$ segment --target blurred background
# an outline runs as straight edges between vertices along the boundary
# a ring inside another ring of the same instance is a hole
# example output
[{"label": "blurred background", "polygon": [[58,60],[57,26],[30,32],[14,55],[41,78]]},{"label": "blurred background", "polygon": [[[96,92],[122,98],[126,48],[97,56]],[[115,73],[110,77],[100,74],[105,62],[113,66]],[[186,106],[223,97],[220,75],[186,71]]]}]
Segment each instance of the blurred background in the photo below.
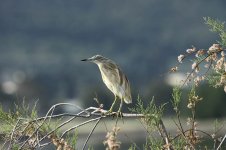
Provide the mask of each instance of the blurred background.
[{"label": "blurred background", "polygon": [[[226,15],[225,11],[226,1],[221,0],[215,1],[208,0],[202,1],[186,1],[176,0],[172,1],[156,0],[145,1],[129,0],[124,1],[88,0],[41,0],[37,1],[17,0],[1,0],[0,5],[0,102],[6,110],[11,109],[15,103],[20,103],[24,98],[27,103],[32,103],[38,100],[38,110],[40,114],[45,114],[48,109],[54,104],[61,102],[69,102],[77,104],[83,107],[97,106],[96,102],[92,98],[97,97],[107,110],[115,96],[107,89],[102,81],[98,68],[94,64],[82,62],[80,60],[96,54],[100,54],[112,59],[119,64],[130,80],[133,96],[134,104],[139,93],[141,98],[148,103],[154,95],[158,104],[169,102],[171,98],[172,87],[167,80],[169,78],[167,73],[169,69],[177,63],[177,56],[193,45],[198,48],[208,48],[217,41],[218,37],[215,33],[211,33],[208,28],[204,23],[203,17],[211,17],[216,18],[222,21],[226,21]],[[198,109],[199,117],[203,118],[216,117],[218,118],[226,116],[226,98],[223,89],[214,89],[208,86],[204,86],[199,92],[205,99],[201,102],[203,106]],[[169,104],[166,110],[170,116],[171,112]],[[63,109],[58,111],[69,111],[68,107]],[[124,105],[125,112],[128,107]]]},{"label": "blurred background", "polygon": [[[83,107],[97,106],[96,102],[92,99],[96,96],[107,109],[114,98],[112,93],[106,88],[102,81],[98,68],[94,64],[81,62],[80,60],[96,54],[100,54],[110,58],[118,63],[127,75],[131,83],[134,103],[139,93],[144,101],[149,101],[154,95],[157,103],[161,104],[165,102],[169,102],[171,97],[172,87],[166,79],[170,79],[167,73],[169,69],[177,64],[177,56],[193,45],[198,48],[208,48],[219,39],[216,34],[209,31],[208,27],[204,23],[203,17],[211,17],[216,18],[222,21],[226,20],[225,8],[226,2],[222,0],[216,1],[183,1],[179,0],[169,1],[158,0],[144,1],[131,0],[127,1],[107,1],[99,0],[95,1],[87,0],[88,1],[80,0],[76,1],[70,0],[65,1],[61,0],[46,0],[32,1],[20,0],[20,2],[11,0],[1,0],[0,9],[0,102],[6,110],[11,107],[16,103],[20,103],[24,98],[27,103],[33,103],[38,100],[39,114],[45,113],[53,104],[61,102],[68,102],[75,103]],[[226,113],[226,98],[223,89],[213,89],[206,85],[200,91],[200,96],[203,96],[202,106],[208,107],[208,109],[200,109],[200,117],[223,117]],[[188,66],[187,70],[188,72],[191,66]]]},{"label": "blurred background", "polygon": [[[210,0],[196,1],[188,1],[176,0],[172,1],[156,0],[127,0],[123,1],[91,0],[19,0],[0,0],[0,102],[6,111],[13,110],[15,104],[21,104],[23,100],[32,106],[36,101],[39,115],[44,115],[50,107],[54,104],[62,102],[68,102],[76,104],[84,108],[91,106],[99,106],[93,99],[97,97],[99,101],[104,104],[104,108],[108,110],[114,98],[113,94],[108,90],[102,81],[99,71],[96,65],[79,61],[82,59],[90,57],[96,54],[100,54],[112,59],[119,64],[130,80],[132,89],[133,101],[133,105],[124,105],[123,111],[128,111],[127,107],[133,107],[139,95],[146,104],[154,97],[158,105],[171,101],[172,85],[172,81],[174,77],[167,73],[169,69],[177,64],[177,56],[193,45],[198,48],[208,48],[219,39],[217,34],[209,31],[208,27],[204,23],[203,17],[211,17],[222,21],[226,21],[226,15],[225,11],[226,1],[222,0],[214,1]],[[226,96],[222,88],[216,89],[203,84],[197,93],[204,98],[197,110],[198,117],[202,119],[221,118],[226,117]],[[145,139],[143,135],[146,134],[140,122],[128,120],[123,124],[119,126],[122,128],[121,134],[123,142],[131,144],[130,138],[135,141],[140,141],[140,145],[144,144]],[[106,133],[104,129],[105,127],[102,122],[94,133],[103,140]],[[86,126],[84,130],[80,129],[81,135],[79,139],[82,145],[89,132]],[[170,103],[166,106],[165,117],[174,115]],[[72,112],[77,110],[65,107],[58,110],[60,112]],[[172,122],[165,120],[167,124],[167,129],[171,130],[175,126]],[[89,141],[95,140],[103,149],[102,142],[94,136]],[[190,64],[184,64],[180,67],[185,67],[188,72],[191,68]],[[186,108],[187,102],[185,98],[181,107]],[[182,114],[189,113],[184,108]],[[210,120],[203,125],[210,125]],[[112,125],[108,125],[109,131]],[[184,89],[185,93],[189,89]]]}]

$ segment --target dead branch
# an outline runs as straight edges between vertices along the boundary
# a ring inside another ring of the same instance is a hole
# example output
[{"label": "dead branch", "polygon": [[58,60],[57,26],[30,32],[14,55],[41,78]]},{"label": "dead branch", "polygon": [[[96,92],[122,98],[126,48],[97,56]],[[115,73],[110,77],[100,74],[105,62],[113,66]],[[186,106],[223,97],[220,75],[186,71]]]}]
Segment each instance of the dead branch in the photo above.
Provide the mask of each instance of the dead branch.
[{"label": "dead branch", "polygon": [[[91,107],[84,109],[76,105],[68,103],[59,103],[52,106],[48,111],[44,117],[40,117],[31,119],[27,118],[19,118],[16,123],[12,130],[10,136],[9,134],[8,140],[5,141],[4,145],[8,147],[7,149],[11,149],[14,143],[15,144],[19,145],[19,150],[26,149],[26,148],[30,149],[43,148],[50,144],[58,145],[58,148],[62,147],[62,148],[66,146],[71,148],[65,140],[64,137],[74,130],[80,127],[90,123],[95,122],[85,141],[83,145],[83,149],[85,149],[88,142],[94,131],[102,119],[112,117],[116,117],[118,121],[117,113],[113,112],[108,114],[106,110],[96,107]],[[77,109],[79,109],[79,112],[74,114],[68,113],[54,114],[56,108],[64,106],[64,105],[68,105]],[[61,131],[62,135],[57,135],[58,130],[63,130],[62,126],[63,127],[78,118],[87,118],[86,120],[71,127],[63,131]],[[143,114],[127,113],[122,113],[123,118],[141,118],[145,116]],[[162,127],[160,132],[164,136],[164,140],[169,141],[167,132],[161,120]],[[51,129],[51,125],[55,119],[61,119],[61,121],[58,125]]]}]

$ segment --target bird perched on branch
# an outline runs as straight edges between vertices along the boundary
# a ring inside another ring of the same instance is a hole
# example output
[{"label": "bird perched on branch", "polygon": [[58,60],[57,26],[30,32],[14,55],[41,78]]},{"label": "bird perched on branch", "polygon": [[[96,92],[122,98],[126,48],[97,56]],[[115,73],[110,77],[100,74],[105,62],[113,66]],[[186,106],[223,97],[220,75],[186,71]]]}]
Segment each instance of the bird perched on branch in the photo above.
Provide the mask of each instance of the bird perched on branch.
[{"label": "bird perched on branch", "polygon": [[128,104],[131,103],[132,103],[132,99],[131,94],[130,85],[129,81],[126,76],[115,62],[107,58],[100,55],[96,55],[90,58],[81,60],[82,61],[87,61],[95,63],[98,67],[101,73],[102,79],[105,84],[109,90],[113,93],[115,97],[114,101],[111,106],[108,112],[111,113],[116,101],[118,97],[121,101],[118,111],[118,113],[121,113],[121,109],[122,107],[123,101]]}]

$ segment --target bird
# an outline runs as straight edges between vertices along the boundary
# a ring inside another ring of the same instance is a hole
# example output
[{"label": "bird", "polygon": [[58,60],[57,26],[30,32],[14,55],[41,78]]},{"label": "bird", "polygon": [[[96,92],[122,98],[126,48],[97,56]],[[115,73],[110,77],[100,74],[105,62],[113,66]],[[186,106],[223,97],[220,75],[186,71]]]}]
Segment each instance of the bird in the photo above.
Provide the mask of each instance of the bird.
[{"label": "bird", "polygon": [[123,101],[128,104],[132,103],[132,98],[131,94],[130,83],[127,77],[122,71],[120,67],[113,61],[112,60],[101,55],[95,55],[91,57],[80,61],[88,61],[96,64],[98,67],[100,71],[102,79],[104,83],[110,91],[114,94],[115,98],[109,110],[108,109],[108,113],[112,113],[113,109],[114,106],[118,98],[121,100],[118,111],[118,113],[121,113],[122,105],[123,105]]}]

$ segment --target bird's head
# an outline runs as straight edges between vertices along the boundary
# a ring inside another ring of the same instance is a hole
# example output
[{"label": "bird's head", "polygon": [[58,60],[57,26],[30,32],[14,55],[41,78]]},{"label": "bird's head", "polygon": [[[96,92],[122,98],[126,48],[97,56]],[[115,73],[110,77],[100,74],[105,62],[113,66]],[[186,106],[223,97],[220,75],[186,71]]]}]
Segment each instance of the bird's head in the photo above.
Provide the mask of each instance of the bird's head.
[{"label": "bird's head", "polygon": [[89,61],[94,63],[98,63],[96,64],[101,63],[102,63],[108,59],[100,55],[95,55],[91,57],[86,59],[80,60],[83,61]]}]

